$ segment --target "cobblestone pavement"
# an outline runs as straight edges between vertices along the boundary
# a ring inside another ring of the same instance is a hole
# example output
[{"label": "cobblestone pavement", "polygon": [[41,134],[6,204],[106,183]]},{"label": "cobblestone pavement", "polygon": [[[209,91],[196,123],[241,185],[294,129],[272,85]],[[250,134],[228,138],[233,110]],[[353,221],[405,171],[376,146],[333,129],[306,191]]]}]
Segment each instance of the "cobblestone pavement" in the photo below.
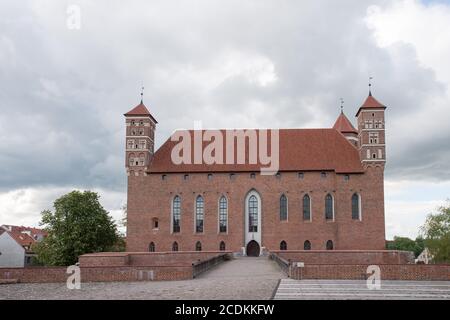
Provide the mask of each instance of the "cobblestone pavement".
[{"label": "cobblestone pavement", "polygon": [[333,300],[337,299],[342,300],[348,299],[357,300],[361,299],[366,300],[387,300],[394,299],[398,300],[413,299],[428,300],[426,299],[441,300],[450,300],[450,281],[395,281],[385,280],[381,281],[381,286],[380,290],[371,290],[367,288],[366,281],[352,280],[302,280],[282,279],[274,298],[284,300],[301,300],[305,299],[310,300],[322,299]]},{"label": "cobblestone pavement", "polygon": [[130,282],[82,283],[80,290],[67,290],[65,283],[37,284],[20,284],[0,285],[0,299],[86,299],[90,300],[97,299],[228,299],[271,299],[280,279],[286,277],[275,263],[266,257],[253,258],[249,257],[241,257],[224,263],[192,280],[176,281]]}]

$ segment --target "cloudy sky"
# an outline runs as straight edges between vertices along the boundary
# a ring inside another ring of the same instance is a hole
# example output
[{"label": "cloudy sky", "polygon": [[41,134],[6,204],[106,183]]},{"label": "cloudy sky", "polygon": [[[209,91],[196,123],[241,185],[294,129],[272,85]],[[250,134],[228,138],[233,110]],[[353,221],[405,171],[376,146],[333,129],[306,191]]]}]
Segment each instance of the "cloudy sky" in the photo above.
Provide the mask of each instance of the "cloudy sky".
[{"label": "cloudy sky", "polygon": [[[177,128],[193,128],[194,121],[201,120],[204,127],[296,127],[300,128],[331,127],[339,112],[339,98],[345,98],[345,113],[355,122],[353,116],[366,97],[368,77],[373,76],[373,92],[376,98],[388,106],[387,115],[386,222],[388,239],[398,235],[415,237],[427,214],[432,212],[450,196],[450,1],[404,0],[279,1],[259,0],[195,1],[124,1],[1,0],[0,5],[0,172],[0,224],[38,225],[41,210],[51,208],[53,200],[73,188],[97,190],[101,195],[101,201],[117,220],[122,216],[120,208],[126,201],[126,179],[124,167],[124,120],[122,114],[138,104],[141,83],[145,85],[144,101],[158,121],[157,147]],[[74,27],[73,14],[80,10],[80,28]]]}]

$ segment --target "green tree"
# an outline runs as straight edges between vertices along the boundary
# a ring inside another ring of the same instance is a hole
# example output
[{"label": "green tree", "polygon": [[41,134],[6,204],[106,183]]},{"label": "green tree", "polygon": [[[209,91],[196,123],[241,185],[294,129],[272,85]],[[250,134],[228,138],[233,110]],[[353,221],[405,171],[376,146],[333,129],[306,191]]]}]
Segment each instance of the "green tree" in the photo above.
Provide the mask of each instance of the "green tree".
[{"label": "green tree", "polygon": [[424,249],[424,242],[423,238],[417,236],[416,241],[406,237],[401,237],[395,236],[393,241],[389,242],[388,241],[387,248],[389,250],[395,250],[412,251],[416,258]]},{"label": "green tree", "polygon": [[47,237],[33,248],[37,254],[39,262],[48,265],[72,265],[78,261],[78,256],[87,253],[108,251],[121,246],[120,240],[116,226],[106,210],[100,205],[98,193],[89,191],[73,191],[55,200],[54,205],[54,213],[47,209],[42,212],[41,224],[48,233]]},{"label": "green tree", "polygon": [[439,263],[450,262],[450,201],[448,201],[447,206],[438,207],[438,213],[434,214],[429,214],[424,225],[422,226],[421,230],[425,238],[425,244],[433,258],[433,261]]}]

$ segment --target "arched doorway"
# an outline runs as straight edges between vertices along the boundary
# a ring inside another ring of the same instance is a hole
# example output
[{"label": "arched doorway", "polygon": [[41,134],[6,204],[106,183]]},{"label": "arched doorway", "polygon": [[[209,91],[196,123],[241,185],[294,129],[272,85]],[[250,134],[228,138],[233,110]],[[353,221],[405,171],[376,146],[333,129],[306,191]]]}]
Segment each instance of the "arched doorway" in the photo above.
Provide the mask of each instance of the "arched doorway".
[{"label": "arched doorway", "polygon": [[260,247],[257,241],[253,240],[247,244],[246,252],[248,257],[249,256],[258,257],[260,254]]}]

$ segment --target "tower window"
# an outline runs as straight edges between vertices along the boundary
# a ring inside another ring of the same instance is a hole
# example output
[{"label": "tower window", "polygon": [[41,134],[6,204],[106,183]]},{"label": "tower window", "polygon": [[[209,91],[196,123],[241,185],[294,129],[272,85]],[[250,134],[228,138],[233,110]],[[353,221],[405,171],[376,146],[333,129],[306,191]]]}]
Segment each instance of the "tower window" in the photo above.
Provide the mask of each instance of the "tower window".
[{"label": "tower window", "polygon": [[298,174],[298,178],[301,179],[305,178],[304,177],[304,173],[303,172],[299,172]]},{"label": "tower window", "polygon": [[219,246],[219,250],[221,251],[225,251],[226,250],[226,246],[224,241],[221,241]]},{"label": "tower window", "polygon": [[344,181],[349,181],[350,180],[350,176],[348,175],[344,175]]},{"label": "tower window", "polygon": [[140,126],[143,126],[144,124],[143,120],[142,119],[139,123]]},{"label": "tower window", "polygon": [[144,135],[144,130],[142,129],[139,130],[139,135]]},{"label": "tower window", "polygon": [[202,245],[200,241],[197,241],[195,246],[195,250],[198,251],[202,251]]},{"label": "tower window", "polygon": [[334,220],[334,212],[333,197],[329,194],[327,194],[325,198],[325,216],[326,220]]},{"label": "tower window", "polygon": [[164,182],[167,178],[167,175],[163,174],[161,177]]},{"label": "tower window", "polygon": [[135,125],[135,121],[133,119],[131,122],[131,125],[135,126],[133,125]]},{"label": "tower window", "polygon": [[306,220],[310,221],[311,219],[311,202],[310,197],[307,193],[303,198],[303,220]]},{"label": "tower window", "polygon": [[158,229],[159,227],[159,222],[157,218],[153,218],[152,221],[152,225],[153,229]]},{"label": "tower window", "polygon": [[378,142],[379,135],[378,132],[372,132],[370,133],[369,134],[369,141],[372,145],[372,143],[377,144]]},{"label": "tower window", "polygon": [[129,165],[132,166],[133,166],[135,161],[134,156],[134,154],[130,154],[129,157]]},{"label": "tower window", "polygon": [[281,178],[281,174],[282,173],[278,172],[277,171],[276,176],[279,180]]},{"label": "tower window", "polygon": [[133,149],[134,144],[134,140],[128,140],[127,144],[127,148],[129,149]]},{"label": "tower window", "polygon": [[134,136],[136,135],[136,130],[132,129],[134,130],[131,130],[131,135]]},{"label": "tower window", "polygon": [[280,221],[286,221],[288,217],[288,216],[287,197],[283,194],[280,198]]},{"label": "tower window", "polygon": [[230,176],[230,180],[234,180],[235,178],[235,174],[234,173],[230,173],[229,178]]},{"label": "tower window", "polygon": [[189,175],[187,174],[186,173],[183,177],[184,180],[188,180],[189,179]]},{"label": "tower window", "polygon": [[208,180],[212,180],[213,176],[212,174],[208,174],[207,177]]},{"label": "tower window", "polygon": [[149,245],[149,252],[155,252],[156,250],[155,243],[153,242],[152,241]]},{"label": "tower window", "polygon": [[326,178],[327,177],[327,173],[325,172],[321,172],[321,178]]},{"label": "tower window", "polygon": [[172,251],[177,252],[179,250],[178,245],[177,241],[176,243],[175,241],[172,245]]},{"label": "tower window", "polygon": [[282,240],[284,241],[281,241],[280,246],[280,250],[287,250],[287,245],[286,241]]},{"label": "tower window", "polygon": [[255,179],[256,175],[255,173],[251,173],[250,176],[251,179]]},{"label": "tower window", "polygon": [[372,155],[373,160],[374,159],[376,159],[376,154],[374,152]]}]

